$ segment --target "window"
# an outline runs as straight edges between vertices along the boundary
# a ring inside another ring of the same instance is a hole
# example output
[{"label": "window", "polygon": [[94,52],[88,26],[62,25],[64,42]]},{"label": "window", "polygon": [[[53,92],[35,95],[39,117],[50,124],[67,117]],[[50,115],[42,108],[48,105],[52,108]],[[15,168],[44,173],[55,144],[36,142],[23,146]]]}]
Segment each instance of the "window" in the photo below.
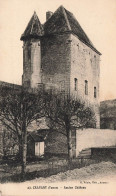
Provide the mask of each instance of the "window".
[{"label": "window", "polygon": [[88,95],[88,82],[89,81],[85,80],[85,95]]},{"label": "window", "polygon": [[97,62],[96,55],[94,55],[94,64],[96,68]]},{"label": "window", "polygon": [[98,97],[97,96],[96,86],[95,88],[94,86],[94,98]]},{"label": "window", "polygon": [[78,81],[77,78],[74,78],[74,90],[77,91],[77,85]]}]

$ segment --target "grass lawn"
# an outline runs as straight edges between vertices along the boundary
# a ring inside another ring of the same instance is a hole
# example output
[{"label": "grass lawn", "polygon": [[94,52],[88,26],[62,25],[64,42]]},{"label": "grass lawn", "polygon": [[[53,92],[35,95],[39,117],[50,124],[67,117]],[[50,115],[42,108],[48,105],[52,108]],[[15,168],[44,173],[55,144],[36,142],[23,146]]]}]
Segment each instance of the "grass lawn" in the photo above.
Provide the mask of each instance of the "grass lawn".
[{"label": "grass lawn", "polygon": [[[44,159],[27,163],[25,178],[23,181],[28,181],[33,180],[49,182],[47,181],[53,181],[74,180],[83,178],[84,179],[93,177],[93,178],[97,175],[105,175],[105,174],[109,175],[115,173],[116,173],[116,160],[109,158],[106,159],[102,158],[101,160],[97,158],[95,159],[74,159],[70,165],[69,165],[67,160],[64,158],[53,157],[51,158],[46,160]],[[5,161],[7,162],[1,162],[0,169],[0,181],[1,183],[12,182],[22,182],[21,171],[21,166],[13,161],[14,162],[9,162]]]}]

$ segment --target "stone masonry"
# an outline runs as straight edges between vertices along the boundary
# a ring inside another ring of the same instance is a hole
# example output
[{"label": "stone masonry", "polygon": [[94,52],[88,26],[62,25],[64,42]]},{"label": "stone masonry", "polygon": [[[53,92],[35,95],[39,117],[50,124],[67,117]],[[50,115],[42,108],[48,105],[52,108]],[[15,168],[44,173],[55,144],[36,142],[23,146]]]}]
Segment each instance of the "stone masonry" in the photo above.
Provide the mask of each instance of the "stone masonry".
[{"label": "stone masonry", "polygon": [[73,15],[62,6],[61,6],[53,13],[47,13],[47,20],[44,25],[41,24],[38,17],[34,11],[34,13],[26,29],[22,35],[20,40],[23,40],[23,86],[31,88],[39,88],[39,84],[43,84],[46,89],[53,89],[59,93],[67,95],[74,96],[82,100],[94,110],[96,118],[96,128],[100,127],[99,101],[99,81],[100,69],[99,65],[100,59],[100,53],[93,45]]},{"label": "stone masonry", "polygon": [[[99,129],[100,123],[99,102],[99,80],[100,72],[99,63],[100,59],[99,54],[98,54],[93,50],[78,39],[75,35],[71,35],[71,65],[70,84],[70,93],[77,97],[78,97],[83,100],[84,100],[87,105],[88,105],[89,103],[94,110],[96,115],[97,121],[97,125],[96,125]],[[85,81],[88,81],[88,93],[86,96],[85,91]],[[74,90],[74,78],[77,78],[77,90]],[[94,87],[96,87],[96,97],[94,97]]]}]

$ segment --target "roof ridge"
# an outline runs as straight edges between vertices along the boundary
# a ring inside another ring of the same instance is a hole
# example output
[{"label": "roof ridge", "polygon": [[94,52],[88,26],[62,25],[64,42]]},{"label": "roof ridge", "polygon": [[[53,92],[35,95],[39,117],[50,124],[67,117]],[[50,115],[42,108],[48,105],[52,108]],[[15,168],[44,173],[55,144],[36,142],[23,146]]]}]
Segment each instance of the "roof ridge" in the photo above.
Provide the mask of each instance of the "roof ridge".
[{"label": "roof ridge", "polygon": [[[58,30],[59,32],[62,31],[62,32],[67,31],[67,32],[71,31],[71,28],[66,14],[65,9],[65,8],[61,5],[53,14],[44,24],[44,30],[45,34],[57,33]],[[60,23],[58,23],[59,17],[60,19]]]},{"label": "roof ridge", "polygon": [[[64,8],[66,12],[67,15],[68,13],[67,17],[70,17],[68,18],[69,21],[69,23],[71,27],[72,32],[77,36],[78,36],[79,39],[89,47],[93,49],[95,50],[93,51],[95,51],[99,54],[101,55],[101,53],[96,49],[94,45],[89,38],[85,32],[76,18],[73,14],[73,13]],[[77,24],[79,28],[77,28],[81,30],[80,31],[81,35],[83,35],[83,37],[79,36],[78,33],[77,34],[73,28],[73,26],[71,26],[71,21],[69,19],[71,16],[72,19],[74,19],[74,23],[78,23]]]},{"label": "roof ridge", "polygon": [[54,14],[58,11],[61,6],[60,7],[59,6],[55,12],[54,11],[51,17],[43,23],[43,27],[49,20],[50,22],[51,18],[53,18]]},{"label": "roof ridge", "polygon": [[37,13],[36,15],[36,11],[34,11],[34,13],[32,17],[35,19],[32,21],[31,31],[30,29],[30,35],[32,32],[34,23],[35,22],[33,21],[38,19]]},{"label": "roof ridge", "polygon": [[83,31],[85,37],[86,36],[87,37],[91,44],[91,46],[92,44],[94,48],[94,45],[93,44],[85,32],[76,18],[73,13],[69,11],[66,9],[64,9],[68,12],[69,12],[78,24],[82,31]]},{"label": "roof ridge", "polygon": [[65,8],[62,6],[60,6],[62,9],[66,22],[69,29],[69,31],[71,31],[71,27],[66,13]]},{"label": "roof ridge", "polygon": [[53,18],[54,14],[58,12],[57,11],[65,7],[62,6],[62,5],[58,7],[55,11],[56,12],[53,12],[52,16],[47,20],[43,23],[43,27],[49,20],[50,22],[51,18]]}]

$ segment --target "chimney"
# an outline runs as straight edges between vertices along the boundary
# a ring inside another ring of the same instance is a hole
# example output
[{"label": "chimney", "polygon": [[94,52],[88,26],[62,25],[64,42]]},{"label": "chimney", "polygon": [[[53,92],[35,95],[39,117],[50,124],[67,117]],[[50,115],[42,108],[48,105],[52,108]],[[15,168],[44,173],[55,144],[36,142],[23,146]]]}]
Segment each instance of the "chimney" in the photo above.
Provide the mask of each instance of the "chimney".
[{"label": "chimney", "polygon": [[53,14],[53,12],[49,11],[47,12],[46,13],[46,22],[50,17],[51,19],[51,17]]}]

